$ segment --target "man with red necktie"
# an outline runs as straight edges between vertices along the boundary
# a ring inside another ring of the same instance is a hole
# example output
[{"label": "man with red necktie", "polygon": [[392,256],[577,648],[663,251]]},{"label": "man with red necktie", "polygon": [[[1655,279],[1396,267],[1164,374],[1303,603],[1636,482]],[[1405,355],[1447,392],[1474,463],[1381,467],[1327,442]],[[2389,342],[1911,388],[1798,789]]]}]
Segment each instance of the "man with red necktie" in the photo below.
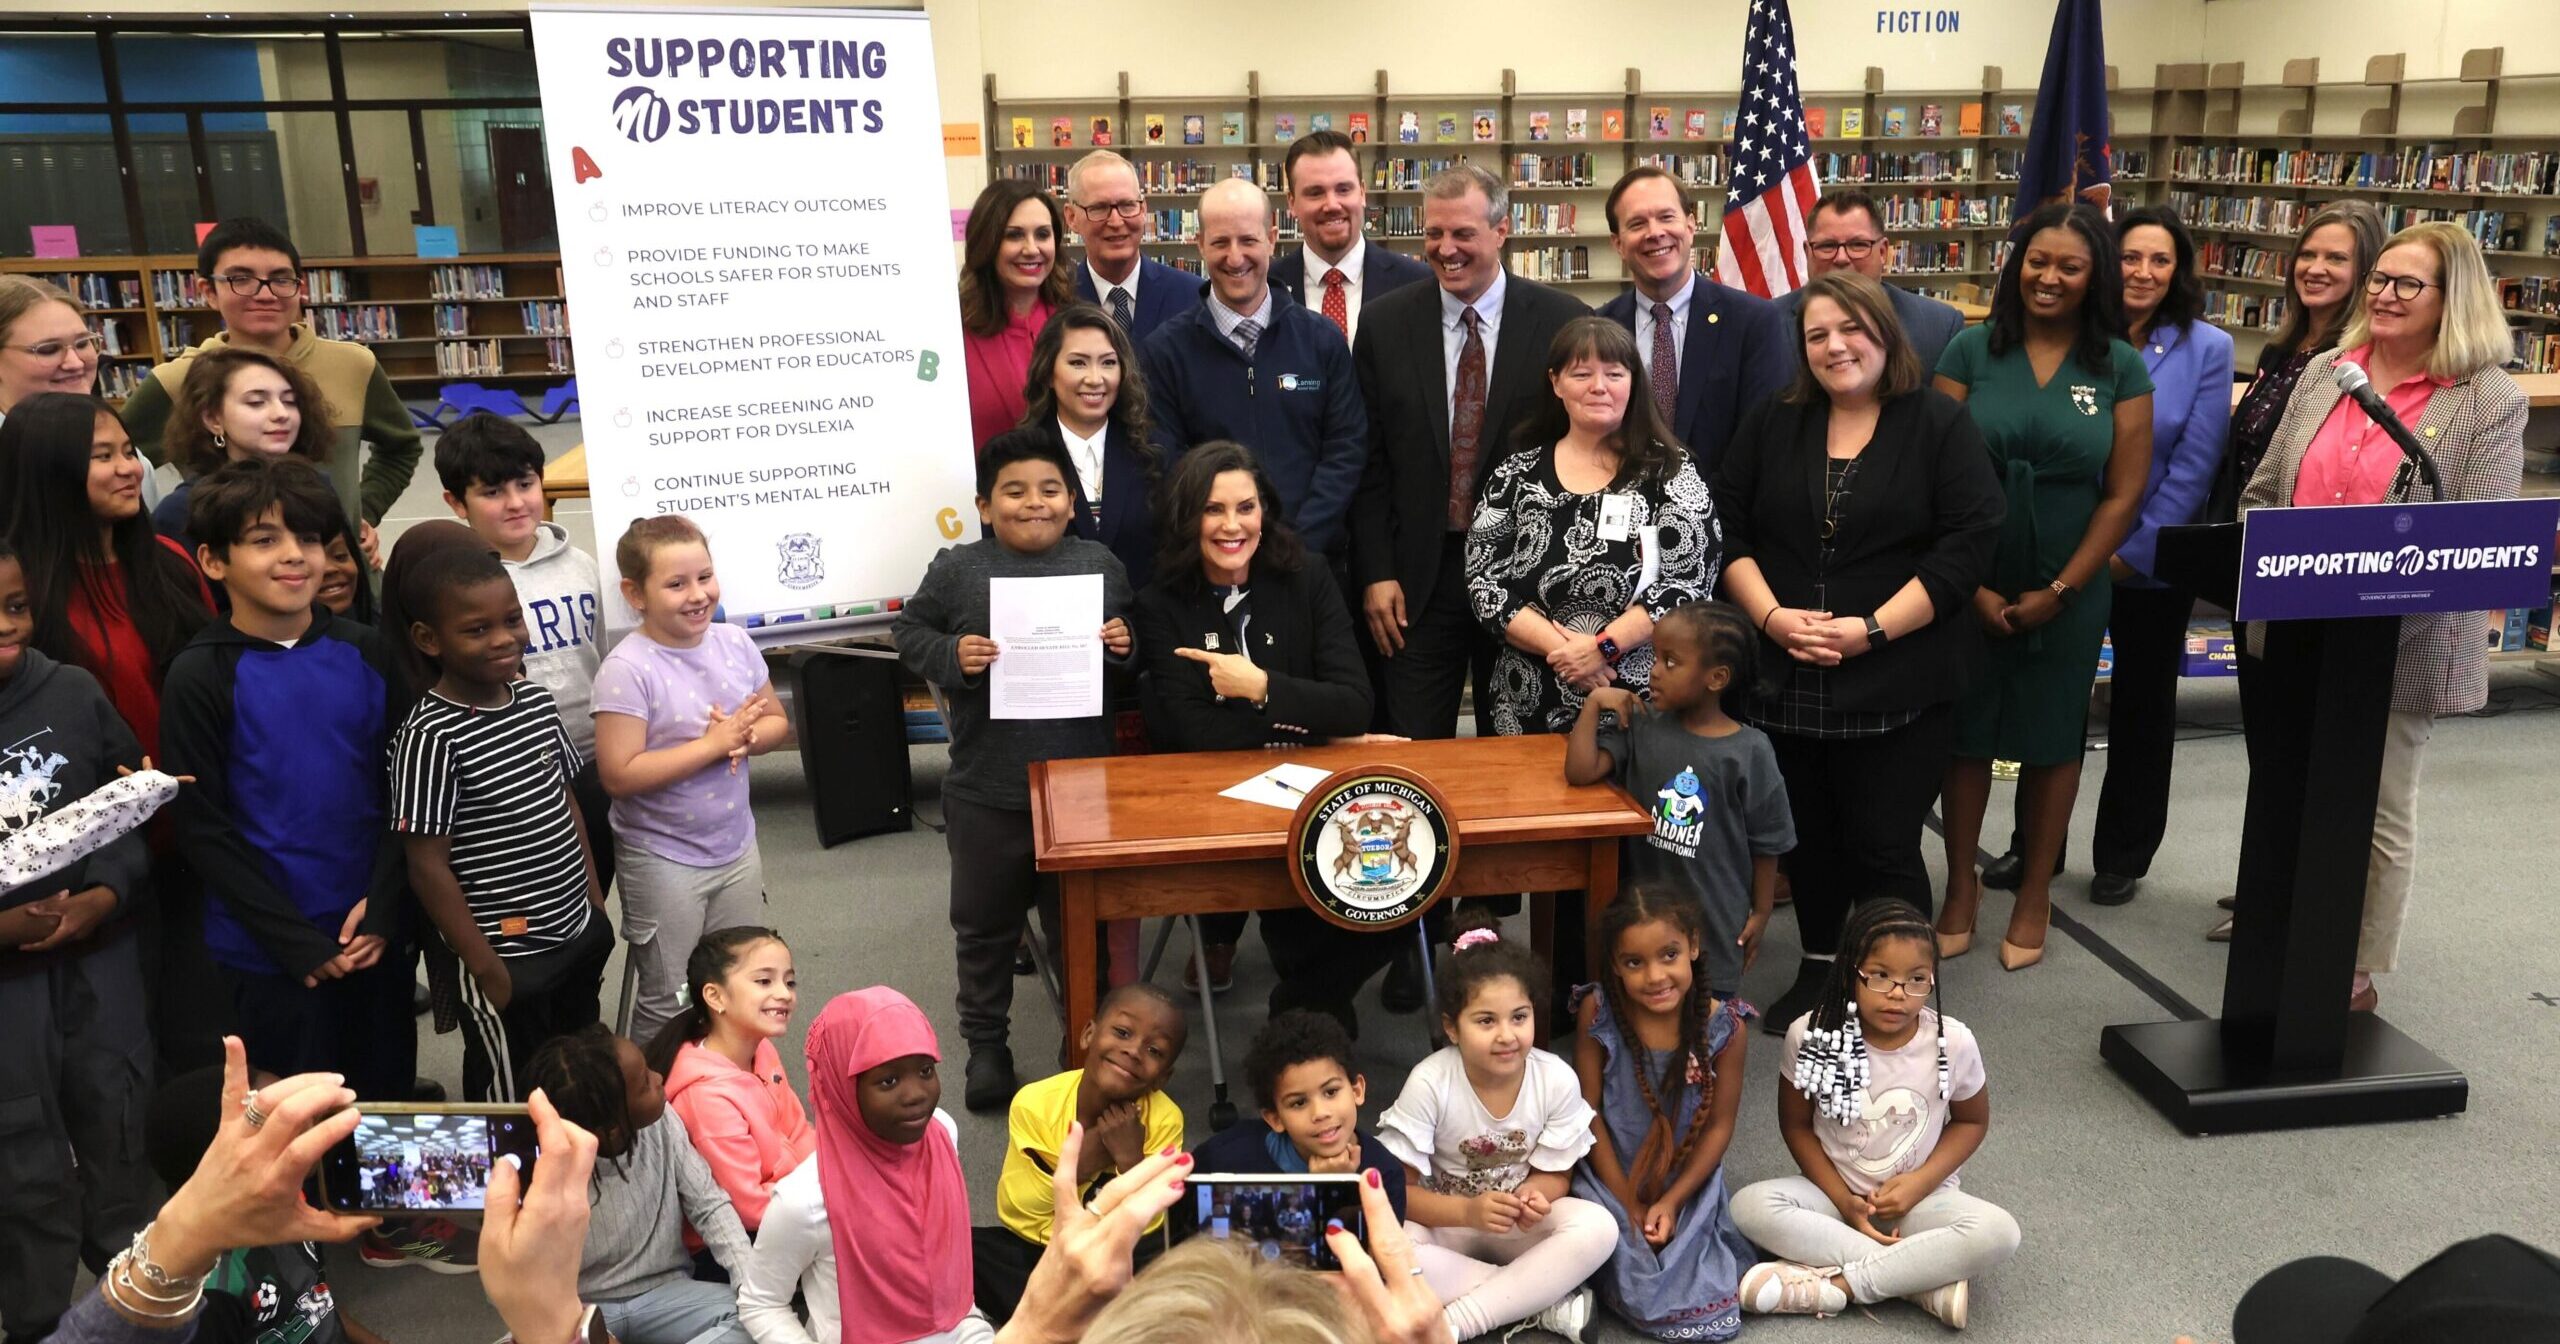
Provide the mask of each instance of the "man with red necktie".
[{"label": "man with red necktie", "polygon": [[1363,306],[1398,288],[1430,279],[1430,270],[1425,264],[1382,246],[1371,246],[1364,237],[1367,203],[1363,173],[1355,143],[1339,132],[1324,128],[1292,140],[1283,164],[1290,210],[1304,245],[1273,261],[1269,281],[1334,324],[1348,342],[1356,338]]}]

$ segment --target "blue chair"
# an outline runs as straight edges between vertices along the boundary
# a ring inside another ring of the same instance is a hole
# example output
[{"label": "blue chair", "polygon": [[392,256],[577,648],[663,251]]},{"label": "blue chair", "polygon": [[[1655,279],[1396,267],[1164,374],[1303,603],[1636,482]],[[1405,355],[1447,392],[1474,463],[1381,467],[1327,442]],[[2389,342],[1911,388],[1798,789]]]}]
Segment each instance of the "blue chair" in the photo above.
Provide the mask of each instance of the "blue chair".
[{"label": "blue chair", "polygon": [[577,379],[573,376],[564,383],[545,391],[540,411],[533,415],[539,423],[549,424],[557,422],[573,411],[578,411],[580,407]]},{"label": "blue chair", "polygon": [[516,392],[504,387],[493,388],[469,382],[443,384],[440,389],[442,404],[438,413],[448,406],[454,409],[458,416],[484,411],[504,416],[531,417],[533,413]]}]

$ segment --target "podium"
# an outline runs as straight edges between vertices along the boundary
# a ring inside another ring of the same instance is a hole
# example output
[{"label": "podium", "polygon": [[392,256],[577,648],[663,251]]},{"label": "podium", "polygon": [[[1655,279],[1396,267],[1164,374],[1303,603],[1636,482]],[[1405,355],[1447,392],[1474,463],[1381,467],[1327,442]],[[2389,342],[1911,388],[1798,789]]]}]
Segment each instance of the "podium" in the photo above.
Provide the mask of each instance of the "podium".
[{"label": "podium", "polygon": [[2240,662],[2250,769],[2222,1016],[2200,1021],[2108,1026],[2101,1033],[2101,1057],[2172,1122],[2188,1133],[2221,1133],[2436,1117],[2465,1110],[2469,1085],[2460,1071],[2376,1014],[2348,1012],[2401,618],[2410,613],[2487,610],[2547,600],[2557,502],[2505,501],[2253,510],[2247,522],[2162,529],[2158,552],[2161,577],[2263,626],[2262,656]]}]

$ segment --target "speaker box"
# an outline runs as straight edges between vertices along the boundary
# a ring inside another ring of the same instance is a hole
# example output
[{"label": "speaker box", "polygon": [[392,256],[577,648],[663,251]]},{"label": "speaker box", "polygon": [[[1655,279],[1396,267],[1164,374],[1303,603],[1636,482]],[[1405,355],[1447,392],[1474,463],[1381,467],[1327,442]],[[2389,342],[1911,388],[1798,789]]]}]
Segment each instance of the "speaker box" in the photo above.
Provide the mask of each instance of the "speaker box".
[{"label": "speaker box", "polygon": [[839,646],[807,646],[793,652],[802,758],[821,847],[831,847],[848,839],[912,828],[912,784],[898,662],[893,651]]}]

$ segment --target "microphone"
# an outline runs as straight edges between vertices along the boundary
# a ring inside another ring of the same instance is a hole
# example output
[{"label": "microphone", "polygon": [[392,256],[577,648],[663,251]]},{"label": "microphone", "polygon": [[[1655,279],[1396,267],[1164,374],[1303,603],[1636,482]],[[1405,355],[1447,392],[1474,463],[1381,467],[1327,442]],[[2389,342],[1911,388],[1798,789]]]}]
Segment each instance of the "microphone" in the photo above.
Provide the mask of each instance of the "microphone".
[{"label": "microphone", "polygon": [[2343,393],[2354,400],[2370,419],[2398,445],[2408,462],[2436,499],[2442,500],[2441,488],[2434,461],[2426,449],[2374,387],[2364,369],[2354,364],[2339,362],[2333,366],[2333,380]]}]

